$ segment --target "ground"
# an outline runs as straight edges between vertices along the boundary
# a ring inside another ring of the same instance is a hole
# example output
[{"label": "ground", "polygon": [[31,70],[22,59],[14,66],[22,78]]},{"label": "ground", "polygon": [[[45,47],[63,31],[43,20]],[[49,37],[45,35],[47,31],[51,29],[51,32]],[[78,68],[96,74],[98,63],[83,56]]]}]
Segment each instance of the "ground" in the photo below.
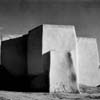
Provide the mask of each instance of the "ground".
[{"label": "ground", "polygon": [[40,93],[26,92],[18,92],[4,91],[0,91],[0,100],[100,100],[100,87],[93,87],[82,85],[80,85],[81,92],[84,92],[80,94],[76,94],[62,93]]},{"label": "ground", "polygon": [[100,100],[100,93],[96,94],[65,94],[67,93],[60,94],[56,94],[42,93],[23,93],[9,92],[5,91],[7,92],[1,91],[0,94],[0,100],[98,100],[96,99]]}]

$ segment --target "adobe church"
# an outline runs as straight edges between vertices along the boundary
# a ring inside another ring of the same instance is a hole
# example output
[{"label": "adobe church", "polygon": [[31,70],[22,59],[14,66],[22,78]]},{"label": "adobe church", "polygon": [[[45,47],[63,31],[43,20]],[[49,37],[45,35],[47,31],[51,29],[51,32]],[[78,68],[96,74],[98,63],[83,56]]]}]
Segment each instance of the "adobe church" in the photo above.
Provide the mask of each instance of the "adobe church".
[{"label": "adobe church", "polygon": [[[87,53],[84,49],[85,43],[88,44],[86,43],[92,39],[86,39],[88,40],[84,43],[80,40],[85,40],[76,36],[75,28],[74,26],[66,25],[55,25],[43,24],[29,31],[28,34],[12,38],[4,37],[2,35],[1,42],[1,58],[0,77],[1,81],[0,86],[0,90],[22,91],[45,92],[60,92],[75,93],[79,93],[79,83],[81,82],[86,84],[90,84],[88,81],[88,77],[83,81],[85,77],[86,76],[84,71],[88,66],[91,62],[90,59],[95,56],[96,59],[93,62],[90,67],[96,69],[99,63],[99,59],[98,54],[96,39],[92,40],[93,44],[94,42],[94,46],[92,50],[88,48],[87,52],[88,50],[93,53],[90,58],[82,55],[82,54],[87,55]],[[86,62],[82,63],[82,59],[83,61],[86,58],[88,62]],[[84,67],[83,74],[81,74],[82,67]],[[91,43],[87,45],[89,46],[86,46],[91,48]],[[90,72],[90,76],[95,73],[93,71],[92,74]],[[81,80],[82,75],[85,75]],[[97,82],[97,83],[93,83],[95,84],[99,83],[100,81]],[[88,64],[83,64],[86,63]]]}]

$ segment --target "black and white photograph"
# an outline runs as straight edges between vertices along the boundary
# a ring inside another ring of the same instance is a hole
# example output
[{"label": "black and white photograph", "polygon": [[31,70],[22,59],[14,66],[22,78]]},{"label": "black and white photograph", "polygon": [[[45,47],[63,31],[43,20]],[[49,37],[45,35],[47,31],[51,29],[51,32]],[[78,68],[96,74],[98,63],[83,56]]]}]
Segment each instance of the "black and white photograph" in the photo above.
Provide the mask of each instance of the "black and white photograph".
[{"label": "black and white photograph", "polygon": [[100,100],[100,0],[0,0],[0,100]]}]

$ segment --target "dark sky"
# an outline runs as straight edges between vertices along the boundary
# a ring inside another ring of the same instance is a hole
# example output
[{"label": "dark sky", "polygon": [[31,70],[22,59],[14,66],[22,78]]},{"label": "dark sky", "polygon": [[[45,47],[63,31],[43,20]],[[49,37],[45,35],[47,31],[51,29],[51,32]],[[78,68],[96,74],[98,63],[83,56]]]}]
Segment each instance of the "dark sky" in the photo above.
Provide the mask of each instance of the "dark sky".
[{"label": "dark sky", "polygon": [[75,25],[77,36],[83,36],[92,37],[96,37],[98,41],[99,51],[100,53],[100,4],[99,0],[0,0],[0,27],[2,27],[4,28],[0,31],[4,34],[17,34],[26,33],[31,29],[41,24],[58,24],[71,25]]}]

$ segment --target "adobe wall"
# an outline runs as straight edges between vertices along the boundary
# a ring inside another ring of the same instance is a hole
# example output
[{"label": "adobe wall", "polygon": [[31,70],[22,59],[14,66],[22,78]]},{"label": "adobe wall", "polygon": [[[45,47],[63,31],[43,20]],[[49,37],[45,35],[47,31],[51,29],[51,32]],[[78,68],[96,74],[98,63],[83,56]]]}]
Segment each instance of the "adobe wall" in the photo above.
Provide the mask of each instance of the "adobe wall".
[{"label": "adobe wall", "polygon": [[44,54],[42,54],[43,43],[42,42],[43,38],[43,34],[45,34],[41,31],[43,30],[43,26],[42,25],[38,27],[36,27],[36,28],[29,31],[29,35],[27,45],[27,59],[28,67],[27,65],[28,70],[28,74],[30,82],[30,87],[32,91],[37,92],[49,92],[49,76],[50,60],[50,52],[48,52]]},{"label": "adobe wall", "polygon": [[[74,26],[66,25],[45,25],[44,23],[43,28],[43,43],[42,54],[44,54],[49,51],[50,51],[50,72],[49,76],[50,84],[50,92],[77,92],[77,93],[79,92],[78,88],[77,79],[77,46],[76,35]],[[71,57],[70,58],[68,54],[70,54]]]},{"label": "adobe wall", "polygon": [[[2,65],[9,70],[12,74],[17,75],[24,75],[26,72],[28,76],[29,86],[30,89],[35,92],[48,92],[56,92],[54,91],[59,92],[59,88],[61,93],[62,92],[76,92],[80,91],[78,90],[77,77],[77,46],[76,35],[74,26],[56,25],[42,25],[38,27],[29,31],[29,34],[24,37],[21,37],[4,41],[2,43],[2,54],[1,52],[2,58]],[[56,91],[56,87],[57,85],[53,83],[61,84],[61,86],[65,86],[65,90],[63,91],[63,87],[60,87],[58,84],[58,88]],[[58,51],[53,53],[52,54],[53,51]],[[56,66],[56,64],[58,65],[60,66]],[[60,59],[61,63],[59,61]],[[56,53],[59,52],[61,53]],[[70,57],[69,55],[70,53]],[[64,74],[63,72],[64,70]]]},{"label": "adobe wall", "polygon": [[27,54],[28,68],[28,73],[31,75],[36,75],[42,72],[43,72],[42,65],[42,26],[41,26],[39,27],[38,27],[30,31],[29,30],[29,35],[27,45]]},{"label": "adobe wall", "polygon": [[98,86],[96,85],[100,84],[100,78],[99,63],[99,56],[98,51],[97,42],[96,38],[89,38],[83,37],[79,37],[78,40],[78,57],[80,58],[78,58],[79,78],[79,83],[88,85],[93,86]]},{"label": "adobe wall", "polygon": [[1,50],[1,62],[2,64],[11,74],[16,75],[24,75],[27,71],[27,57],[26,52],[27,54],[27,34],[26,36],[20,37],[14,39],[10,39],[8,40],[2,41]]}]

